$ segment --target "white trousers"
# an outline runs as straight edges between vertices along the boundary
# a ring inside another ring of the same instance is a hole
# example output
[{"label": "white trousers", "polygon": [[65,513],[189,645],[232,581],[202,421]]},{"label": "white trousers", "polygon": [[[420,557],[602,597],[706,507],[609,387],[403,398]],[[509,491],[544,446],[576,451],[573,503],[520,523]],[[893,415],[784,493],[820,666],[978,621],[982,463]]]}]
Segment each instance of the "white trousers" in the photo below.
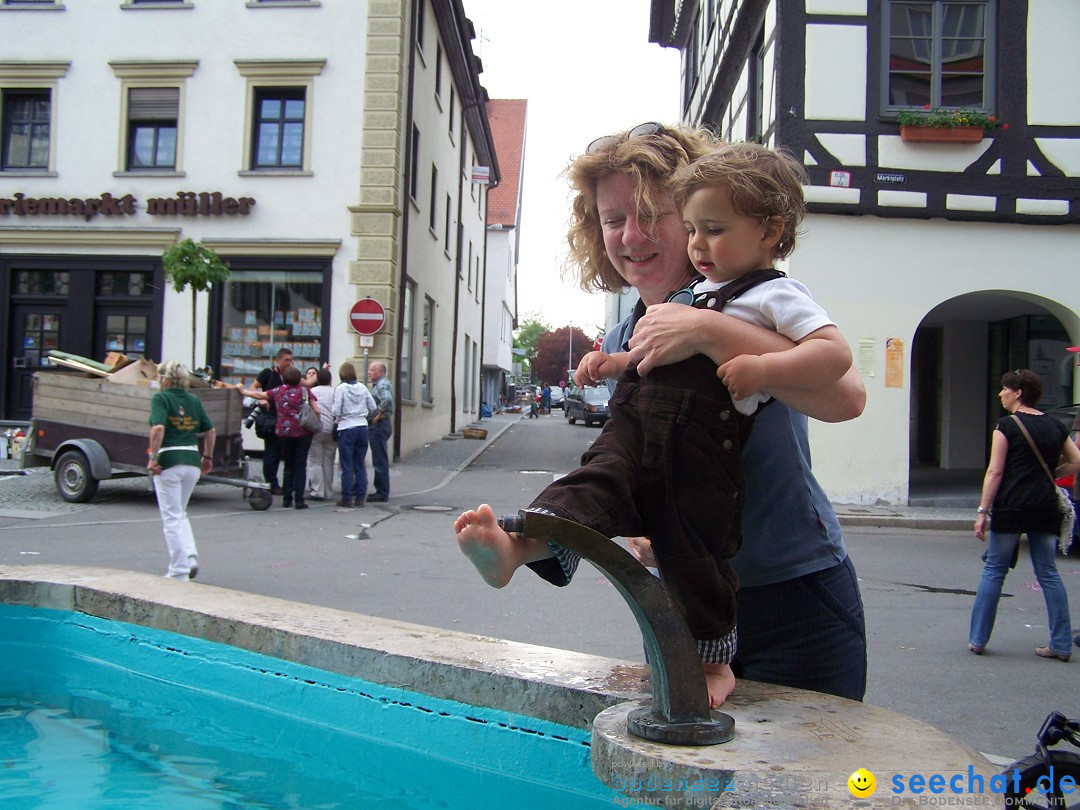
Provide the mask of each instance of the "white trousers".
[{"label": "white trousers", "polygon": [[187,512],[188,501],[201,474],[200,468],[188,465],[176,465],[163,470],[160,475],[153,476],[159,510],[161,515],[169,560],[167,577],[185,579],[189,577],[191,566],[196,560],[197,551]]},{"label": "white trousers", "polygon": [[329,499],[333,498],[333,490],[337,444],[330,433],[319,433],[314,435],[307,459],[307,487],[309,495]]}]

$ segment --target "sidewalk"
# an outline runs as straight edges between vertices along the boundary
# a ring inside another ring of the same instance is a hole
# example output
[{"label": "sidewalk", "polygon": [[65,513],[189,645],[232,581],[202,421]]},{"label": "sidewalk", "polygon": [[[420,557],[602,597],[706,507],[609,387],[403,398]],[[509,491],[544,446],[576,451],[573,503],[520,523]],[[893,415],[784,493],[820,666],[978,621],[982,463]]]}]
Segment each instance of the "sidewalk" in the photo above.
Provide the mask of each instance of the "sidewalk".
[{"label": "sidewalk", "polygon": [[[519,414],[503,413],[463,427],[475,427],[488,431],[484,439],[466,439],[461,431],[443,437],[405,455],[391,465],[391,490],[395,498],[421,494],[439,489],[447,484],[511,426],[523,417]],[[974,520],[974,510],[962,508],[890,506],[869,506],[846,504],[834,504],[841,525],[851,527],[882,527],[939,530],[971,530]],[[11,459],[0,459],[0,514],[16,517],[38,517],[36,503],[42,490],[52,489],[52,478],[47,469],[38,469],[33,476],[1,475],[6,471],[18,470],[17,462]],[[53,497],[47,511],[75,511],[88,507],[74,504],[57,505]]]}]

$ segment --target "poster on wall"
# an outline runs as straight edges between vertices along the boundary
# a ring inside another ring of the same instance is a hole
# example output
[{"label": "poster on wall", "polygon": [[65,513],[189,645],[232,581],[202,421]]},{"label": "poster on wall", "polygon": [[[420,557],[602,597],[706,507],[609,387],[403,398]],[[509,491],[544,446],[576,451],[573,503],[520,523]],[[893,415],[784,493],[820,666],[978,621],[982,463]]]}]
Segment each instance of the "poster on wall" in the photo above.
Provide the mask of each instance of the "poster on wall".
[{"label": "poster on wall", "polygon": [[899,338],[892,337],[886,340],[886,367],[885,388],[903,388],[904,357],[904,341]]},{"label": "poster on wall", "polygon": [[872,377],[876,376],[876,366],[875,362],[876,346],[876,338],[859,338],[858,349],[856,360],[857,370],[860,375],[866,377]]}]

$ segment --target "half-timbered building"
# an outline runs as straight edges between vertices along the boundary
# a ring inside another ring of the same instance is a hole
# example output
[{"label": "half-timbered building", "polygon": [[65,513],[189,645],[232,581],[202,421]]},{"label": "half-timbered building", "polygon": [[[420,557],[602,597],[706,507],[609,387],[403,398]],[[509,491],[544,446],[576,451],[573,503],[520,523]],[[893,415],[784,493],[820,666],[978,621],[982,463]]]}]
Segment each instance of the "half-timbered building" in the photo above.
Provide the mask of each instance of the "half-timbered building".
[{"label": "half-timbered building", "polygon": [[[1075,401],[1074,361],[1065,349],[1080,342],[1080,294],[1076,272],[1080,242],[1080,52],[1080,3],[1067,0],[653,0],[649,33],[653,42],[682,50],[682,108],[684,121],[714,127],[730,140],[752,140],[787,149],[802,159],[810,177],[804,234],[786,269],[806,283],[847,335],[868,393],[866,412],[855,423],[812,425],[815,470],[837,501],[905,503],[913,475],[942,470],[972,476],[985,465],[993,423],[1002,414],[996,396],[1003,371],[1027,366],[1041,374],[1045,385],[1042,405],[1047,411]],[[901,114],[964,109],[986,125],[966,133],[951,125],[917,133],[900,127]]]}]

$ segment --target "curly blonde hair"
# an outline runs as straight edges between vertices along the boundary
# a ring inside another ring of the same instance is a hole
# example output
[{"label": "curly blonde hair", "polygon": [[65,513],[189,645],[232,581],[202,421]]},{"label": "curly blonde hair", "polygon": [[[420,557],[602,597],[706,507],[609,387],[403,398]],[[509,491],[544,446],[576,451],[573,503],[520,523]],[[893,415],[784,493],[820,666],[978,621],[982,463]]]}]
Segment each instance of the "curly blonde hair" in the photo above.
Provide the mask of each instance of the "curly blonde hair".
[{"label": "curly blonde hair", "polygon": [[706,187],[721,186],[730,192],[733,209],[740,215],[763,221],[777,216],[782,222],[781,237],[774,249],[774,258],[784,258],[794,250],[798,227],[806,212],[803,186],[809,183],[805,169],[786,149],[774,150],[755,143],[733,143],[721,145],[678,170],[672,180],[672,188],[677,206],[681,209],[694,192]]},{"label": "curly blonde hair", "polygon": [[158,374],[160,383],[162,388],[187,388],[189,385],[189,372],[187,367],[179,361],[173,360],[166,360],[158,366]]},{"label": "curly blonde hair", "polygon": [[671,178],[676,171],[719,145],[719,139],[708,130],[673,126],[660,128],[656,133],[630,138],[628,130],[612,136],[592,151],[575,157],[564,172],[573,194],[567,240],[569,247],[565,272],[576,276],[580,287],[587,292],[601,291],[618,292],[628,289],[626,282],[609,261],[604,245],[603,232],[597,209],[596,188],[601,179],[612,174],[624,174],[634,182],[635,202],[642,222],[654,223],[659,220],[671,189]]}]

